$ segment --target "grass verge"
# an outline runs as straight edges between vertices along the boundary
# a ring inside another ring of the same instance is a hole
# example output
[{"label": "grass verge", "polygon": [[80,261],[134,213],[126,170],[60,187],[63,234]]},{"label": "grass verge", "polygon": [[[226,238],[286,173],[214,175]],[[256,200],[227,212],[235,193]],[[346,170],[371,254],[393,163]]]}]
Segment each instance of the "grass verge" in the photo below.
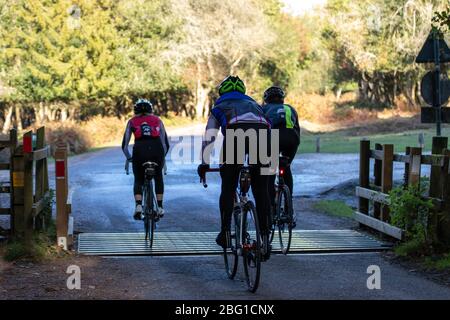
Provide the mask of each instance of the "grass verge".
[{"label": "grass verge", "polygon": [[35,232],[32,238],[28,243],[24,241],[11,241],[7,243],[4,252],[4,259],[9,262],[13,261],[22,260],[36,262],[40,262],[57,256],[58,250],[55,245],[56,233],[56,228],[54,222],[51,222],[46,231],[39,232]]},{"label": "grass verge", "polygon": [[314,202],[313,208],[318,211],[334,216],[339,217],[345,217],[349,218],[353,217],[353,209],[346,204],[345,202],[338,200],[321,200],[315,203]]},{"label": "grass verge", "polygon": [[[432,138],[435,134],[434,129],[427,129],[423,130],[414,130],[391,134],[374,134],[364,135],[354,134],[351,132],[340,132],[317,134],[312,134],[308,133],[302,134],[302,138],[298,153],[312,153],[316,152],[316,139],[320,137],[320,153],[358,153],[360,140],[366,138],[372,141],[372,147],[376,141],[376,143],[387,144],[394,144],[395,148],[395,152],[404,152],[407,146],[413,147],[418,145],[418,137],[419,133],[424,133],[424,151],[430,151],[431,149]],[[444,128],[442,135],[445,136],[450,136],[450,128]]]}]

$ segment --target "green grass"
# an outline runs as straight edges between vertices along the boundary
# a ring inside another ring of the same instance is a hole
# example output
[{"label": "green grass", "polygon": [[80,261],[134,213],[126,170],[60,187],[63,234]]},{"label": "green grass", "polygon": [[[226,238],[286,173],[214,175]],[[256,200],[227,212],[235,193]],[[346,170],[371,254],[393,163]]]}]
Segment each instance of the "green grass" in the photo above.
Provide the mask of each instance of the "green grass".
[{"label": "green grass", "polygon": [[[435,134],[434,129],[430,129],[428,130],[416,130],[392,134],[381,134],[369,135],[353,136],[343,133],[338,132],[336,133],[312,134],[303,134],[299,150],[300,153],[312,153],[316,152],[316,138],[320,136],[321,153],[358,153],[360,140],[366,138],[371,141],[372,149],[375,143],[388,144],[394,144],[395,148],[394,152],[404,152],[407,146],[412,147],[418,146],[418,133],[424,133],[425,147],[425,151],[431,151],[431,146],[432,138]],[[444,136],[450,136],[450,129],[444,127],[442,134]]]},{"label": "green grass", "polygon": [[404,257],[411,256],[415,256],[424,252],[426,248],[425,247],[423,241],[417,240],[418,239],[415,239],[401,243],[397,246],[394,249],[394,253],[399,256]]},{"label": "green grass", "polygon": [[313,205],[313,208],[318,211],[334,216],[341,217],[353,217],[353,209],[346,204],[345,202],[338,200],[320,200]]},{"label": "green grass", "polygon": [[441,270],[450,270],[450,254],[445,254],[447,255],[440,256],[436,258],[432,258],[430,257],[425,260],[425,265],[430,268]]},{"label": "green grass", "polygon": [[20,240],[16,240],[8,241],[4,249],[2,247],[2,252],[6,261],[28,260],[27,261],[39,262],[47,259],[56,256],[58,250],[55,245],[56,241],[56,226],[55,221],[51,219],[52,205],[54,197],[54,192],[51,188],[50,192],[50,196],[47,200],[42,213],[46,219],[46,230],[34,231],[30,241]]}]

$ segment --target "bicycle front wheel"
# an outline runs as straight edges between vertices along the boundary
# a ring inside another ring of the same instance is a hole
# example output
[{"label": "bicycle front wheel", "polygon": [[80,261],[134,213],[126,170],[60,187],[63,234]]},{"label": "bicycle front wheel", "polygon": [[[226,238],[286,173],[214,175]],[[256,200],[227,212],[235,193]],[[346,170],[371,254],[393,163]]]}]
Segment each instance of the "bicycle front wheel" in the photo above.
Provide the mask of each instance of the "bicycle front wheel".
[{"label": "bicycle front wheel", "polygon": [[224,256],[225,268],[229,279],[234,279],[237,271],[238,263],[238,258],[237,249],[239,229],[237,219],[239,214],[235,212],[232,216],[230,231],[227,235],[227,246],[224,250]]},{"label": "bicycle front wheel", "polygon": [[244,271],[248,289],[252,293],[256,292],[260,282],[261,264],[262,253],[261,252],[261,237],[257,213],[253,202],[248,202],[242,215],[243,223],[243,237],[242,241],[243,247],[243,257]]},{"label": "bicycle front wheel", "polygon": [[293,214],[292,198],[288,187],[282,187],[279,192],[277,202],[277,212],[276,212],[278,219],[278,229],[280,244],[280,248],[282,253],[286,255],[289,251],[291,245],[293,224],[294,219]]}]

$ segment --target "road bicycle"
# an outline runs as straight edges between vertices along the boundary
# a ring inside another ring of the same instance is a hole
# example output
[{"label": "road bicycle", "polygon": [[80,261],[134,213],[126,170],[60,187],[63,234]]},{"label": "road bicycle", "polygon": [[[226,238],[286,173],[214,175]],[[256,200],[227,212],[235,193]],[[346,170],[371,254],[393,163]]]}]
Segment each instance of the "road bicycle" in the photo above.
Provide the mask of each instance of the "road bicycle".
[{"label": "road bicycle", "polygon": [[278,232],[281,252],[286,255],[289,251],[292,239],[292,231],[296,225],[296,217],[293,209],[292,196],[289,187],[285,184],[284,177],[287,166],[289,166],[289,158],[280,155],[279,165],[276,176],[275,185],[275,211],[271,210],[271,231],[270,244],[273,240],[276,229]]},{"label": "road bicycle", "polygon": [[[154,162],[145,162],[143,165],[145,169],[144,173],[145,177],[144,182],[142,195],[143,213],[143,218],[145,233],[145,240],[149,242],[149,246],[152,247],[155,233],[156,224],[159,220],[157,200],[153,183],[153,179],[156,175],[156,169],[158,164]],[[129,175],[129,166],[130,160],[127,160],[126,165],[126,174]]]},{"label": "road bicycle", "polygon": [[[248,198],[248,194],[251,184],[250,166],[244,164],[240,170],[238,190],[236,192],[230,230],[226,233],[227,247],[223,249],[223,253],[226,271],[229,279],[234,279],[237,271],[238,263],[238,256],[242,257],[247,288],[252,293],[256,292],[259,285],[261,272],[261,264],[264,253],[257,212],[254,202]],[[220,168],[212,168],[205,172],[219,172]],[[204,188],[208,187],[204,176],[203,181]]]}]

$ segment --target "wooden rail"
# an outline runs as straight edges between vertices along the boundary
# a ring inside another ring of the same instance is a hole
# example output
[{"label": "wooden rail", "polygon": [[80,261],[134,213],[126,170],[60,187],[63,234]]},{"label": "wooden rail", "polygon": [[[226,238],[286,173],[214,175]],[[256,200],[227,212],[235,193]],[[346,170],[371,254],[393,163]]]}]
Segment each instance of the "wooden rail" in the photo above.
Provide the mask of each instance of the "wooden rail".
[{"label": "wooden rail", "polygon": [[[395,154],[393,144],[376,144],[374,149],[370,149],[370,141],[364,139],[360,143],[360,168],[359,185],[355,191],[358,198],[358,210],[355,214],[355,219],[360,223],[370,227],[400,240],[404,237],[404,231],[389,224],[390,218],[389,206],[390,202],[388,194],[393,188],[393,166],[394,162],[404,163],[404,186],[420,184],[421,168],[424,164],[431,166],[430,188],[428,197],[432,202],[436,211],[450,211],[450,190],[449,161],[450,153],[447,149],[447,137],[434,137],[432,155],[422,155],[422,149],[415,147],[407,147],[404,154]],[[373,184],[370,183],[370,159],[374,159],[373,172]],[[450,234],[450,226],[440,225],[441,234],[446,231]],[[373,210],[369,208],[369,203],[373,203]]]}]

